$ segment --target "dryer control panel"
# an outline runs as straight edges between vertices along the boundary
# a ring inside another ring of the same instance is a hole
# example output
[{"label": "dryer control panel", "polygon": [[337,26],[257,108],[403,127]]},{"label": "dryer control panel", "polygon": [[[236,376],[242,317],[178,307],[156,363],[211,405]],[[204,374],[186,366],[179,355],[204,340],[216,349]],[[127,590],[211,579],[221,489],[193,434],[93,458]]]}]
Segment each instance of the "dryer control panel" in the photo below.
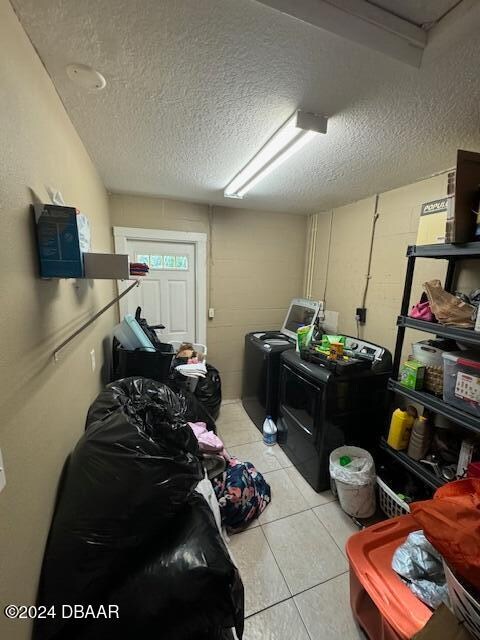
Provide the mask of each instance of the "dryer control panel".
[{"label": "dryer control panel", "polygon": [[386,350],[381,346],[352,337],[346,337],[345,350],[346,355],[353,357],[365,359],[372,361],[378,360],[382,360]]},{"label": "dryer control panel", "polygon": [[383,347],[355,337],[346,336],[344,352],[342,357],[334,360],[329,358],[328,354],[317,351],[315,343],[312,343],[309,348],[301,351],[301,358],[313,363],[327,368],[331,371],[338,375],[352,375],[359,371],[370,370],[375,373],[379,373],[390,371],[392,367],[392,358],[390,352]]}]

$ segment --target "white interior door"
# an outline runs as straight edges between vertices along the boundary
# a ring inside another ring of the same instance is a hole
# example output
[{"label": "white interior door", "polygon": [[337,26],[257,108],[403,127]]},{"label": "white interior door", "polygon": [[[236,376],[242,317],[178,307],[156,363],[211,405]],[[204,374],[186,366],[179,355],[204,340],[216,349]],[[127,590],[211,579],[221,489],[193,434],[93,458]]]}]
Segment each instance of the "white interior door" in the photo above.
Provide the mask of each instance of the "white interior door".
[{"label": "white interior door", "polygon": [[141,278],[141,285],[124,298],[127,312],[134,314],[139,305],[142,309],[142,315],[150,325],[163,324],[166,329],[156,331],[163,342],[178,341],[197,341],[198,328],[196,326],[196,304],[195,243],[168,242],[152,240],[139,240],[127,239],[126,248],[131,262],[147,263],[150,268],[149,274]]}]

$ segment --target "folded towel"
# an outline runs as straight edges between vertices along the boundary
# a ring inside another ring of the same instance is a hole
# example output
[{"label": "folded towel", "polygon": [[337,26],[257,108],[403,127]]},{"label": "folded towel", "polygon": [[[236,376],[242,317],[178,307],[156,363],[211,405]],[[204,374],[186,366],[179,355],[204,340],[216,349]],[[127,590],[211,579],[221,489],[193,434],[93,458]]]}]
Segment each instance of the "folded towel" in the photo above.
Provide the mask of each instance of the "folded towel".
[{"label": "folded towel", "polygon": [[206,365],[202,362],[203,363],[190,364],[186,364],[178,365],[175,369],[180,373],[185,376],[190,377],[205,377],[207,373]]}]

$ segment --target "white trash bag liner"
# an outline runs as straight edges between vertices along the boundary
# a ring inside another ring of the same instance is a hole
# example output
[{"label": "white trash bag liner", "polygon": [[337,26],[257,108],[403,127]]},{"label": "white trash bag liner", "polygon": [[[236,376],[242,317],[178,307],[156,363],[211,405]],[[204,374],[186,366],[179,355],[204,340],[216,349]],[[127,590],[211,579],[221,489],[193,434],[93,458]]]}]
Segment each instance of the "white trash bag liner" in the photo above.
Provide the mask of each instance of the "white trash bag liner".
[{"label": "white trash bag liner", "polygon": [[[376,478],[374,461],[369,451],[353,446],[346,446],[335,449],[330,456],[330,476],[335,482],[341,507],[348,514],[355,517],[364,518],[372,516],[376,509],[376,498],[375,494]],[[343,456],[348,456],[352,461],[346,466],[342,466],[339,459]]]}]

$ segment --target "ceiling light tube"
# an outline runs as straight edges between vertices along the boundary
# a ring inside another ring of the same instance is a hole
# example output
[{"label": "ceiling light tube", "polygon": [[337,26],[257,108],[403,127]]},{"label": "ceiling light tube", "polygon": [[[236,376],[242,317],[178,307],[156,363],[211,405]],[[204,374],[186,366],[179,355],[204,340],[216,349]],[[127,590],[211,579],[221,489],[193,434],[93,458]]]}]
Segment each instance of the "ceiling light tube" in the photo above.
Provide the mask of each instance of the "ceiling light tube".
[{"label": "ceiling light tube", "polygon": [[277,131],[260,150],[231,181],[224,190],[224,196],[230,198],[241,198],[260,181],[320,133],[326,133],[327,127],[327,118],[313,114],[300,111],[296,111]]}]

